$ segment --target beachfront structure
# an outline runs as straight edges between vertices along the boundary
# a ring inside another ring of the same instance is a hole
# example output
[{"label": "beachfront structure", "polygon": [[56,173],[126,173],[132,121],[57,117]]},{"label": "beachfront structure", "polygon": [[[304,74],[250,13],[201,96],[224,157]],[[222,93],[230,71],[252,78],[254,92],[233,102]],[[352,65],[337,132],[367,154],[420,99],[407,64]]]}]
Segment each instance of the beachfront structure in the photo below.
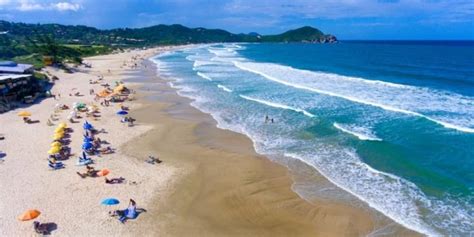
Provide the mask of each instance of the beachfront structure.
[{"label": "beachfront structure", "polygon": [[33,73],[34,69],[33,65],[27,64],[19,64],[15,62],[11,61],[1,61],[0,64],[0,74],[29,74]]},{"label": "beachfront structure", "polygon": [[26,97],[30,97],[33,99],[37,97],[41,87],[36,81],[38,81],[30,74],[0,74],[0,113],[7,111],[11,109],[11,103],[15,101],[24,101]]}]

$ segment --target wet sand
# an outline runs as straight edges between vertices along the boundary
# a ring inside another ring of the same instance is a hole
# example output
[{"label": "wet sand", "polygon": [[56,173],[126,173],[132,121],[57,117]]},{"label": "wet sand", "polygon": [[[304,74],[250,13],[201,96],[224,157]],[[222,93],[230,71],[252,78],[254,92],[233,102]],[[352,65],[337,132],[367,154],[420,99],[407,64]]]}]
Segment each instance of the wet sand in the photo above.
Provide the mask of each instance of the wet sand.
[{"label": "wet sand", "polygon": [[[139,122],[154,126],[151,130],[125,145],[122,149],[131,156],[141,159],[150,153],[158,155],[166,164],[177,168],[180,175],[169,184],[172,190],[166,197],[155,200],[154,214],[144,216],[140,221],[147,222],[147,226],[153,226],[149,233],[159,233],[169,236],[358,236],[387,234],[393,236],[415,236],[419,234],[402,227],[360,202],[346,202],[322,198],[303,199],[292,190],[296,181],[312,182],[316,185],[335,187],[311,168],[299,161],[288,160],[286,164],[280,165],[256,153],[250,140],[243,135],[217,128],[214,120],[208,115],[201,112],[189,105],[191,101],[176,94],[175,90],[169,87],[166,81],[156,76],[156,70],[151,62],[145,61],[146,68],[134,75],[131,81],[144,83],[139,89],[141,96],[138,101],[144,105],[131,113]],[[297,167],[302,173],[291,172],[284,166]]]}]

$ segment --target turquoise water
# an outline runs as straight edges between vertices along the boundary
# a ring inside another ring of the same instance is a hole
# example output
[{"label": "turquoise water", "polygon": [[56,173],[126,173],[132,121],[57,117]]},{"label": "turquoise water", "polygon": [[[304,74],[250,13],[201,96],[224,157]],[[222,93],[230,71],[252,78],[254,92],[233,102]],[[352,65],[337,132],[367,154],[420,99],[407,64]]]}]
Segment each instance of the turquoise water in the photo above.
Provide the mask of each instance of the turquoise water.
[{"label": "turquoise water", "polygon": [[[429,235],[447,235],[462,236],[474,233],[474,135],[474,42],[364,42],[358,41],[327,45],[301,44],[219,44],[199,46],[159,55],[154,58],[159,70],[182,95],[194,99],[192,105],[214,117],[219,127],[245,134],[253,140],[257,152],[274,157],[284,156],[300,160],[312,166],[332,182],[404,226]],[[273,118],[275,123],[265,123],[265,116]]]}]

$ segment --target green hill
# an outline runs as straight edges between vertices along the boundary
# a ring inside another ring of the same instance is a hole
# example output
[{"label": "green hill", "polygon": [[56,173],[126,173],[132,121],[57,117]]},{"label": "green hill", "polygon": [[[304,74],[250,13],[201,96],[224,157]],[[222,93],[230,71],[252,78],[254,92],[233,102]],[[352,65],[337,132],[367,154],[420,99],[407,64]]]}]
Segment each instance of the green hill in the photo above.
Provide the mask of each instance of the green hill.
[{"label": "green hill", "polygon": [[338,40],[332,35],[326,35],[318,29],[312,27],[306,26],[301,28],[290,30],[284,33],[276,35],[270,35],[262,37],[262,41],[267,42],[318,42],[322,43],[329,42],[334,42]]},{"label": "green hill", "polygon": [[58,61],[69,61],[80,62],[81,57],[107,53],[117,48],[140,47],[197,43],[238,42],[306,42],[321,43],[336,42],[336,38],[330,35],[326,35],[319,30],[308,26],[293,30],[277,35],[271,35],[263,36],[254,32],[247,34],[234,34],[221,29],[189,28],[178,24],[170,25],[158,25],[141,28],[121,28],[109,30],[101,30],[93,27],[83,26],[75,26],[55,24],[30,24],[9,22],[0,20],[0,60],[12,59],[41,66],[42,55],[49,55],[53,54]]},{"label": "green hill", "polygon": [[57,24],[29,24],[0,21],[0,32],[8,32],[5,34],[0,34],[1,38],[9,38],[10,41],[20,42],[25,42],[29,39],[34,39],[39,35],[47,35],[51,37],[60,44],[104,45],[135,46],[145,46],[165,44],[208,43],[219,42],[322,42],[322,38],[327,40],[328,36],[323,34],[320,30],[307,26],[299,29],[291,30],[279,35],[262,36],[256,33],[244,34],[234,34],[224,30],[217,29],[195,28],[189,28],[178,24],[170,25],[157,25],[149,27],[139,28],[121,28],[109,30],[100,30],[92,27],[82,26],[69,26]]}]

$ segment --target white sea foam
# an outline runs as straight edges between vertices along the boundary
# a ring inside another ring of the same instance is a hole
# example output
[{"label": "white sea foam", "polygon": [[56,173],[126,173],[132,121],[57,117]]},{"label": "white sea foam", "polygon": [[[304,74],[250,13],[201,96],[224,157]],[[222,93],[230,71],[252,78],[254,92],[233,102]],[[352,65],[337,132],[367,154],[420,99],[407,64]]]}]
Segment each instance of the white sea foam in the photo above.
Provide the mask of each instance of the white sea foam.
[{"label": "white sea foam", "polygon": [[268,101],[263,100],[254,98],[248,96],[242,95],[238,95],[241,97],[247,100],[253,101],[258,103],[273,107],[287,110],[291,110],[295,112],[301,113],[309,117],[314,117],[316,116],[307,111],[302,109],[296,108],[286,105]]},{"label": "white sea foam", "polygon": [[237,53],[237,52],[229,48],[218,49],[216,48],[209,48],[208,51],[213,54],[220,57],[233,57],[238,54]]},{"label": "white sea foam", "polygon": [[344,132],[352,135],[355,136],[361,140],[381,141],[383,140],[379,138],[374,135],[369,129],[352,125],[345,125],[337,123],[333,123],[333,126],[338,129]]},{"label": "white sea foam", "polygon": [[218,84],[217,87],[227,92],[232,93],[233,91],[227,87],[220,84]]},{"label": "white sea foam", "polygon": [[197,75],[200,76],[200,77],[210,81],[212,81],[212,78],[205,74],[201,72],[197,72]]},{"label": "white sea foam", "polygon": [[203,66],[216,64],[215,62],[211,61],[195,60],[193,64],[194,69],[195,68]]},{"label": "white sea foam", "polygon": [[441,235],[437,231],[430,227],[422,220],[418,206],[420,201],[424,205],[429,205],[430,201],[426,197],[413,183],[390,174],[376,170],[363,162],[352,152],[344,151],[336,155],[332,149],[326,154],[327,150],[318,150],[319,155],[311,155],[312,159],[307,155],[303,155],[292,153],[287,153],[284,155],[299,160],[313,167],[330,180],[334,184],[352,194],[361,200],[365,201],[368,205],[386,215],[401,224],[407,227],[431,236],[437,236]]},{"label": "white sea foam", "polygon": [[[380,108],[389,111],[415,116],[422,117],[445,127],[463,132],[474,133],[474,101],[472,98],[442,91],[437,91],[416,87],[350,77],[327,73],[314,72],[296,69],[290,67],[267,63],[242,62],[234,61],[234,65],[239,68],[259,75],[267,79],[281,84],[330,96],[342,98],[351,101]],[[438,112],[442,112],[448,114],[447,116],[434,115]],[[432,114],[432,115],[425,115],[425,113]]]}]

